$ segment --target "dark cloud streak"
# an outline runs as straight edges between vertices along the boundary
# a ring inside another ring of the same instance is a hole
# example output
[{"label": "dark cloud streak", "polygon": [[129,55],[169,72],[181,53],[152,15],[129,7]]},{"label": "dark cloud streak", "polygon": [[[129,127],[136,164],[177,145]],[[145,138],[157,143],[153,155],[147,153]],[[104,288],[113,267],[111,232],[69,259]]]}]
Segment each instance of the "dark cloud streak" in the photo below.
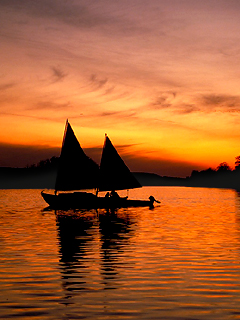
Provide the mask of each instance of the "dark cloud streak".
[{"label": "dark cloud streak", "polygon": [[180,107],[179,107],[176,112],[177,113],[181,115],[185,115],[193,113],[200,112],[201,110],[200,108],[194,105],[184,105]]},{"label": "dark cloud streak", "polygon": [[53,148],[45,146],[30,146],[20,145],[14,144],[0,143],[0,155],[1,153],[0,162],[0,166],[15,167],[24,167],[28,165],[35,164],[44,159],[50,158],[53,156],[59,156],[60,152],[60,148]]},{"label": "dark cloud streak", "polygon": [[[163,176],[167,175],[170,176],[183,177],[190,176],[192,170],[202,170],[206,168],[186,161],[182,161],[174,160],[167,159],[167,155],[164,159],[150,159],[147,154],[144,156],[138,154],[137,156],[130,151],[132,146],[134,146],[137,144],[128,144],[124,145],[114,145],[119,153],[128,167],[129,167],[131,171],[140,172],[156,173]],[[84,150],[86,154],[99,164],[101,159],[102,147],[96,147],[94,148],[85,148]],[[164,150],[162,152],[164,155]]]},{"label": "dark cloud streak", "polygon": [[62,71],[59,67],[53,67],[55,66],[51,67],[53,74],[54,83],[55,82],[61,81],[68,75]]},{"label": "dark cloud streak", "polygon": [[92,74],[90,77],[90,83],[94,90],[98,90],[105,86],[107,84],[108,80],[107,78],[100,79],[96,74]]},{"label": "dark cloud streak", "polygon": [[208,95],[203,95],[200,99],[201,103],[202,101],[203,106],[206,106],[208,112],[212,112],[216,111],[221,110],[225,112],[240,112],[240,96],[236,96],[220,94],[206,94]]},{"label": "dark cloud streak", "polygon": [[8,82],[10,83],[6,83],[0,84],[0,91],[4,91],[12,88],[16,86],[16,83],[12,82]]},{"label": "dark cloud streak", "polygon": [[[172,176],[184,177],[190,175],[192,170],[196,169],[198,170],[203,168],[187,162],[182,162],[166,159],[158,159],[152,160],[145,156],[136,156],[129,152],[129,148],[132,145],[117,145],[116,148],[131,171],[146,172]],[[46,146],[29,146],[13,144],[8,144],[0,143],[0,152],[1,156],[0,161],[0,167],[24,167],[28,165],[37,164],[42,160],[49,159],[54,156],[60,156],[60,148],[53,148]],[[86,154],[99,164],[101,158],[102,146],[92,148],[83,148]]]},{"label": "dark cloud streak", "polygon": [[72,109],[72,106],[70,102],[62,103],[57,103],[50,101],[40,101],[32,107],[27,108],[27,110],[37,110],[35,109],[42,110],[63,110],[65,109],[67,111]]},{"label": "dark cloud streak", "polygon": [[109,10],[111,3],[108,4],[102,1],[102,6],[93,2],[87,2],[82,0],[76,1],[43,0],[39,1],[25,0],[0,0],[0,8],[8,8],[17,12],[22,12],[28,15],[39,18],[48,19],[50,21],[54,20],[64,24],[79,28],[89,29],[94,28],[100,30],[108,30],[117,32],[127,36],[139,30],[140,26],[125,17],[116,15],[114,11],[114,5],[109,12]]},{"label": "dark cloud streak", "polygon": [[66,119],[65,117],[61,117],[55,116],[54,118],[48,117],[43,117],[31,115],[21,114],[14,113],[8,112],[0,112],[0,116],[9,116],[20,117],[33,119],[46,121],[50,121],[54,122],[63,123],[67,120]]}]

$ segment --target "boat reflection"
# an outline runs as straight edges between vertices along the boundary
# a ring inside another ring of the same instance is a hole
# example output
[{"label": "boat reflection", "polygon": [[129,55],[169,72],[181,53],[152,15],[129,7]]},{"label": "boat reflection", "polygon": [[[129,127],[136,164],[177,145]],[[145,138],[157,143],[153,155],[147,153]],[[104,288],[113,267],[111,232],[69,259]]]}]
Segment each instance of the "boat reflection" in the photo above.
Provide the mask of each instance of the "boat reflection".
[{"label": "boat reflection", "polygon": [[88,254],[88,244],[92,242],[94,238],[91,228],[93,228],[95,212],[79,211],[70,211],[66,212],[56,211],[56,223],[58,232],[59,246],[59,263],[62,280],[62,285],[65,293],[64,302],[65,305],[69,304],[74,292],[79,292],[88,288],[88,284],[86,278],[86,274],[88,271],[88,265],[86,262],[86,257]]},{"label": "boat reflection", "polygon": [[104,289],[114,289],[117,284],[113,281],[122,276],[119,275],[119,267],[127,264],[128,259],[124,259],[123,257],[126,253],[129,242],[129,239],[133,236],[134,232],[134,227],[135,222],[128,213],[128,209],[123,210],[114,210],[108,211],[104,214],[99,214],[99,223],[100,241],[101,245],[100,249],[101,263],[101,274],[103,279]]},{"label": "boat reflection", "polygon": [[69,266],[74,266],[74,262],[79,262],[83,257],[86,252],[86,243],[94,239],[89,231],[93,224],[93,217],[90,215],[82,215],[83,211],[72,211],[67,216],[65,211],[62,215],[59,211],[56,217],[56,221],[58,228],[58,232],[60,244],[60,261]]},{"label": "boat reflection", "polygon": [[116,288],[116,280],[121,278],[120,269],[123,265],[126,267],[126,261],[123,257],[127,250],[129,244],[129,240],[134,233],[135,220],[128,215],[128,209],[122,209],[117,211],[108,211],[104,210],[94,211],[85,211],[83,210],[76,212],[56,212],[56,221],[59,243],[59,263],[62,279],[62,284],[65,294],[64,304],[68,304],[73,296],[85,290],[92,290],[96,282],[101,283],[100,290]]}]

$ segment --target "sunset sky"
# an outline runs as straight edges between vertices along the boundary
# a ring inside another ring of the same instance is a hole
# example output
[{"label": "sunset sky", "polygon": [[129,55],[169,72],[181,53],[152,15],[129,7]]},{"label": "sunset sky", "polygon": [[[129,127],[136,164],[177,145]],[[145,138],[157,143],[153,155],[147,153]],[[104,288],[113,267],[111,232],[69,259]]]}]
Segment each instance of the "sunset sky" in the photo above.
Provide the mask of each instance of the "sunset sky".
[{"label": "sunset sky", "polygon": [[172,176],[188,176],[193,169],[215,168],[224,160],[234,167],[235,156],[240,154],[240,0],[234,0],[120,0],[67,0],[0,0],[0,7],[0,153],[0,166],[25,166],[55,155],[59,156],[65,122],[68,118],[85,152],[99,163],[105,131],[132,171],[143,171]]}]

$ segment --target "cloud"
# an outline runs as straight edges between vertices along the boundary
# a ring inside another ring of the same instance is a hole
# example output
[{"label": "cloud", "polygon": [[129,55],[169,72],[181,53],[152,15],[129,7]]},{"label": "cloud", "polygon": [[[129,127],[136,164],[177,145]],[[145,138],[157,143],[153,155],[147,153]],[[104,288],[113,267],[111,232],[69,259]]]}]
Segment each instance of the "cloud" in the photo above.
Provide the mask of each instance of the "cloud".
[{"label": "cloud", "polygon": [[89,77],[88,85],[82,87],[83,89],[88,91],[91,92],[98,92],[98,97],[100,98],[104,97],[104,103],[108,103],[114,101],[122,99],[124,99],[130,96],[130,93],[124,88],[113,85],[107,77],[102,77],[94,73]]},{"label": "cloud", "polygon": [[94,160],[97,164],[100,164],[101,157],[102,151],[102,146],[98,146],[100,147],[83,148],[83,149],[87,156]]},{"label": "cloud", "polygon": [[53,73],[53,81],[56,82],[61,81],[68,75],[62,71],[59,67],[53,67],[55,66],[51,67],[51,69]]},{"label": "cloud", "polygon": [[[0,83],[0,109],[4,109],[7,104],[11,104],[16,103],[17,98],[18,100],[18,95],[17,91],[11,90],[17,87],[17,83],[13,82],[2,82],[4,83]],[[9,106],[8,109],[9,111]]]},{"label": "cloud", "polygon": [[[10,116],[23,118],[27,118],[39,120],[55,122],[60,123],[64,123],[66,121],[66,117],[65,116],[57,115],[53,118],[54,117],[42,116],[38,116],[26,114],[20,114],[12,112],[0,112],[0,116]],[[76,117],[72,117],[70,118],[74,118]]]},{"label": "cloud", "polygon": [[28,14],[33,16],[49,18],[53,19],[54,18],[63,22],[74,24],[91,25],[94,20],[96,24],[96,18],[93,20],[94,16],[89,13],[86,7],[82,5],[77,5],[79,6],[74,5],[74,1],[68,1],[67,3],[63,1],[54,1],[42,0],[41,2],[37,1],[27,0],[21,0],[20,2],[17,0],[1,0],[0,6],[14,9],[19,12],[24,12]]},{"label": "cloud", "polygon": [[[97,4],[80,0],[76,2],[72,0],[67,1],[51,0],[31,1],[33,0],[0,0],[0,7],[14,10],[18,13],[24,13],[30,16],[39,18],[47,19],[51,21],[55,20],[61,24],[64,24],[78,28],[90,29],[94,28],[100,30],[109,30],[127,35],[140,28],[138,25],[129,19],[121,15],[116,14],[118,7],[111,2],[102,1]],[[19,19],[19,23],[23,24],[23,21]],[[27,23],[27,19],[25,19],[24,23]]]},{"label": "cloud", "polygon": [[81,87],[89,92],[93,92],[100,91],[98,92],[102,95],[100,96],[105,96],[114,94],[115,88],[115,86],[109,83],[109,79],[106,77],[100,77],[96,74],[94,73],[90,75],[90,76],[86,86]]},{"label": "cloud", "polygon": [[[87,156],[88,156],[93,159],[96,163],[100,164],[101,157],[102,153],[103,145],[102,146],[89,148],[83,148],[83,149]],[[128,155],[132,152],[129,152],[130,148],[137,144],[126,144],[124,145],[114,145],[119,154],[124,155]],[[103,138],[103,142],[104,144],[104,140]]]},{"label": "cloud", "polygon": [[155,109],[163,109],[171,107],[172,105],[169,101],[168,103],[168,98],[166,97],[160,96],[162,97],[158,97],[155,101],[150,104],[150,108],[151,107]]},{"label": "cloud", "polygon": [[[129,152],[124,154],[119,148],[118,150],[122,157],[124,161],[131,171],[137,172],[141,172],[156,173],[163,176],[168,175],[166,176],[184,177],[189,176],[193,170],[199,170],[203,169],[203,167],[187,161],[172,160],[167,157],[154,159],[149,157],[148,154],[144,155],[139,154],[137,155],[129,153]],[[165,153],[164,150],[158,150],[163,154]]]},{"label": "cloud", "polygon": [[178,92],[178,100],[176,100],[177,94],[174,92],[170,93],[166,92],[168,93],[163,93],[155,98],[149,105],[148,108],[158,110],[168,109],[175,114],[184,115],[200,112],[204,113],[219,112],[219,111],[224,112],[233,113],[240,112],[240,96],[229,95],[225,94],[208,94],[196,95],[190,98],[190,104],[180,100],[180,94]]},{"label": "cloud", "polygon": [[[166,92],[162,93],[155,98],[148,106],[148,109],[155,110],[164,110],[164,109],[175,114],[184,115],[196,112],[199,112],[201,109],[194,104],[188,103],[186,103],[180,99],[180,93],[176,94],[178,93],[174,91],[170,92]],[[179,96],[178,101],[176,100],[177,96]]]},{"label": "cloud", "polygon": [[[166,175],[179,177],[183,177],[190,176],[192,170],[201,170],[205,168],[203,167],[186,161],[170,160],[166,155],[164,159],[150,159],[149,154],[142,155],[138,154],[133,154],[130,149],[137,144],[125,144],[123,145],[115,145],[116,149],[123,159],[124,161],[131,171],[138,172],[143,172],[156,173],[160,175]],[[102,146],[91,148],[83,148],[85,153],[90,157],[97,163],[100,164],[101,157],[102,151]],[[164,149],[160,153],[165,154]]]},{"label": "cloud", "polygon": [[98,90],[105,86],[107,84],[108,80],[107,78],[102,78],[102,79],[97,76],[96,74],[92,74],[90,77],[90,83],[94,90]]},{"label": "cloud", "polygon": [[67,109],[65,110],[71,109],[73,108],[72,104],[69,102],[58,103],[50,101],[41,101],[37,103],[32,107],[27,108],[27,110],[31,110],[35,109],[42,110],[62,110]]},{"label": "cloud", "polygon": [[46,146],[30,146],[14,144],[0,143],[0,152],[1,156],[0,161],[0,166],[19,167],[24,167],[27,165],[35,164],[44,159],[50,158],[53,156],[59,156],[60,152],[60,148],[54,148]]},{"label": "cloud", "polygon": [[152,101],[149,105],[148,107],[151,109],[164,109],[169,108],[172,106],[177,95],[178,94],[174,91],[167,92],[169,91],[165,92],[160,92]]},{"label": "cloud", "polygon": [[108,111],[104,111],[96,115],[97,117],[101,117],[105,118],[104,121],[105,125],[107,125],[107,122],[110,126],[114,126],[116,123],[117,125],[120,123],[126,123],[126,121],[132,121],[139,120],[140,118],[135,110],[118,110],[114,111],[110,110]]},{"label": "cloud", "polygon": [[[171,160],[167,159],[151,159],[146,156],[137,155],[130,153],[129,148],[133,145],[116,145],[116,149],[122,157],[124,161],[131,171],[140,172],[153,172],[161,175],[178,176],[184,177],[190,175],[192,170],[198,170],[205,169],[191,163]],[[53,148],[46,146],[29,146],[14,144],[0,143],[0,152],[1,156],[0,161],[0,167],[25,167],[25,166],[39,163],[39,161],[51,158],[53,156],[60,156],[60,148]],[[91,148],[83,148],[84,152],[97,163],[100,164],[102,150],[102,146]]]},{"label": "cloud", "polygon": [[185,104],[187,105],[184,105],[178,108],[176,112],[181,115],[192,114],[190,113],[200,112],[201,110],[200,108],[194,105],[188,104],[190,105]]},{"label": "cloud", "polygon": [[121,113],[121,111],[105,111],[107,112],[103,112],[99,114],[100,117],[104,117],[113,116],[117,115]]},{"label": "cloud", "polygon": [[203,106],[207,107],[207,111],[215,111],[234,112],[240,112],[240,96],[236,96],[219,94],[206,94],[208,95],[203,95],[200,99],[201,103],[202,101]]},{"label": "cloud", "polygon": [[10,83],[6,83],[0,84],[0,91],[5,91],[5,90],[13,88],[15,85],[16,87],[16,83],[12,82],[8,82]]}]

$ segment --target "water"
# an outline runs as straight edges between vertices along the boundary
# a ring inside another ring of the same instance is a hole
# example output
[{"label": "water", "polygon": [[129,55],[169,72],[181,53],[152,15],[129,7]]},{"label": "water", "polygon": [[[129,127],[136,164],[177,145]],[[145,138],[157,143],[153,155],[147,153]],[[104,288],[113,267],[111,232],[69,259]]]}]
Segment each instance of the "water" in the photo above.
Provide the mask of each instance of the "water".
[{"label": "water", "polygon": [[104,320],[127,319],[192,319],[240,319],[240,196],[233,190],[190,188],[156,187],[130,191],[132,198],[147,198],[150,194],[163,202],[152,210],[145,208],[135,208],[121,209],[112,214],[101,210],[66,212],[43,211],[45,204],[40,195],[40,190],[0,190],[0,319],[39,319],[43,320],[94,319]]}]

